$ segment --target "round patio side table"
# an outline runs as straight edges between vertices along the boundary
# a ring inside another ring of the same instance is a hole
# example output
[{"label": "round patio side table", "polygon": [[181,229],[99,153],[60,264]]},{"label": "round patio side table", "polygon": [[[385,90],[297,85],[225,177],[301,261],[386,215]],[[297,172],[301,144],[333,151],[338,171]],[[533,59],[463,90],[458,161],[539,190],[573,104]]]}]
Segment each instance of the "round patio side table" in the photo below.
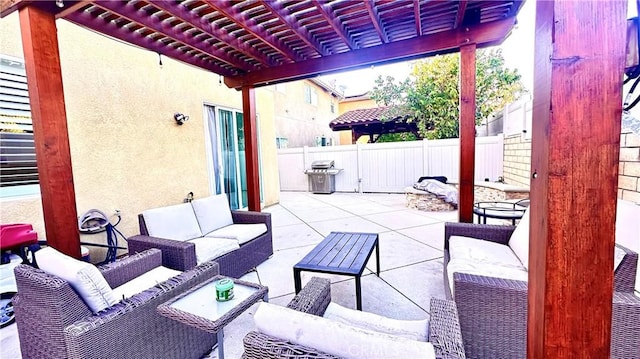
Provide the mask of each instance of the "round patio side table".
[{"label": "round patio side table", "polygon": [[524,200],[512,201],[487,201],[477,202],[474,204],[473,211],[478,217],[478,223],[487,224],[487,218],[511,220],[513,225],[516,225],[516,221],[522,218],[529,204],[529,199],[522,199]]}]

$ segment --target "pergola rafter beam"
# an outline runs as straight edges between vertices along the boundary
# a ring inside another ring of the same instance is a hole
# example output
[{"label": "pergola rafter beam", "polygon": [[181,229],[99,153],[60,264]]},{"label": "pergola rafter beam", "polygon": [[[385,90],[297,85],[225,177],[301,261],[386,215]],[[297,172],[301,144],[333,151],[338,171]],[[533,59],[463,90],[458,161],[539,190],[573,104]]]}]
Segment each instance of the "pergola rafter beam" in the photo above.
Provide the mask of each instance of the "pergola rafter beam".
[{"label": "pergola rafter beam", "polygon": [[461,25],[464,18],[464,14],[465,14],[468,2],[469,1],[464,0],[460,0],[458,3],[458,9],[454,26],[454,28],[459,28]]},{"label": "pergola rafter beam", "polygon": [[416,29],[416,35],[421,37],[422,33],[421,10],[420,7],[420,0],[414,0],[413,4],[414,6],[414,13]]},{"label": "pergola rafter beam", "polygon": [[294,20],[292,15],[279,2],[260,0],[259,3],[280,19],[284,23],[302,40],[309,46],[322,56],[326,56],[330,55],[330,52],[326,50],[324,46],[320,44],[306,28],[300,25]]},{"label": "pergola rafter beam", "polygon": [[134,6],[118,1],[96,1],[95,5],[110,12],[114,13],[128,20],[143,26],[171,39],[195,50],[202,52],[223,62],[246,71],[254,70],[257,68],[249,64],[236,58],[232,58],[228,53],[204,41],[196,41],[184,32],[172,26],[167,21],[163,21],[157,16],[148,16],[144,10],[137,10]]},{"label": "pergola rafter beam", "polygon": [[377,10],[374,6],[373,0],[369,1],[364,2],[372,22],[382,42],[386,44],[389,40],[384,28],[379,14]]},{"label": "pergola rafter beam", "polygon": [[429,55],[447,53],[457,51],[461,45],[472,43],[476,43],[478,48],[495,45],[503,41],[505,37],[512,29],[515,19],[511,18],[490,23],[477,25],[468,29],[458,29],[401,41],[393,42],[375,47],[361,49],[317,59],[311,59],[301,63],[290,64],[263,70],[256,71],[243,75],[232,77],[225,77],[225,82],[229,87],[238,88],[247,85],[264,86],[276,81],[280,82],[296,80],[313,77],[321,74],[355,69],[386,62],[396,62]]},{"label": "pergola rafter beam", "polygon": [[258,24],[256,20],[249,17],[234,8],[233,3],[227,0],[203,0],[207,5],[238,25],[251,34],[256,37],[262,42],[268,45],[290,60],[295,61],[300,61],[304,59],[284,44],[281,39],[267,32],[262,26]]},{"label": "pergola rafter beam", "polygon": [[230,35],[228,31],[222,28],[218,27],[199,16],[181,4],[177,4],[169,1],[158,1],[151,4],[155,7],[166,12],[179,19],[190,24],[200,31],[218,39],[242,54],[254,58],[263,65],[269,67],[277,64],[271,59],[245,42],[239,40],[235,37]]},{"label": "pergola rafter beam", "polygon": [[[321,1],[315,0],[314,3],[317,8],[322,16],[332,28],[334,31],[343,41],[351,50],[358,49],[358,47],[342,24],[342,22],[334,15],[333,11],[330,6]],[[368,2],[369,0],[365,1]]]},{"label": "pergola rafter beam", "polygon": [[228,69],[219,66],[212,62],[203,59],[199,57],[188,54],[154,39],[148,37],[137,32],[132,32],[119,26],[112,22],[101,19],[86,11],[84,12],[77,12],[67,15],[66,19],[79,25],[97,32],[102,33],[120,40],[137,46],[146,49],[171,57],[182,62],[226,76],[232,76],[236,74]]}]

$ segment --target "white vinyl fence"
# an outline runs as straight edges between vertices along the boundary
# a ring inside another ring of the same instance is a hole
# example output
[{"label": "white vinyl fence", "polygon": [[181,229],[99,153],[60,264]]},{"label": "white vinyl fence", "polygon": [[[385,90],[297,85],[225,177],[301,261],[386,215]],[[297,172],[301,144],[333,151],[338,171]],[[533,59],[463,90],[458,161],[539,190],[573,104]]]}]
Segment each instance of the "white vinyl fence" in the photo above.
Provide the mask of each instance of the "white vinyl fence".
[{"label": "white vinyl fence", "polygon": [[[280,187],[281,191],[308,191],[308,179],[303,170],[310,168],[313,161],[320,160],[334,160],[336,168],[344,169],[335,177],[336,192],[367,192],[402,193],[405,187],[412,186],[421,176],[446,176],[450,183],[457,183],[459,178],[459,139],[448,139],[444,140],[430,140],[321,147],[309,147],[285,149],[278,150],[278,160]],[[476,138],[475,181],[496,181],[503,173],[503,135]]]}]

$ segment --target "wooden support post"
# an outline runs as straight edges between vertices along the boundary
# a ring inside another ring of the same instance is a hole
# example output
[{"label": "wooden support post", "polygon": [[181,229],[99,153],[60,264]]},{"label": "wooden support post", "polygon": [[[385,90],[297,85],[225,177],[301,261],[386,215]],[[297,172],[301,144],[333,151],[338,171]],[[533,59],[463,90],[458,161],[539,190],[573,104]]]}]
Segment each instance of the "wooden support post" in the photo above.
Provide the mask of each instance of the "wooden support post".
[{"label": "wooden support post", "polygon": [[476,76],[476,44],[470,44],[460,47],[460,76],[459,80],[460,88],[460,101],[459,126],[460,148],[459,191],[459,222],[473,223],[474,186],[475,154],[475,136],[476,86],[475,82]]},{"label": "wooden support post", "polygon": [[19,11],[23,47],[33,125],[36,154],[46,235],[48,245],[76,258],[80,258],[80,243],[77,219],[77,214],[66,115],[55,16],[38,8],[34,5],[28,5]]},{"label": "wooden support post", "polygon": [[248,199],[248,209],[251,211],[261,211],[260,192],[260,188],[258,146],[258,133],[256,115],[255,88],[246,85],[242,90],[243,113],[246,168]]},{"label": "wooden support post", "polygon": [[626,0],[604,1],[537,1],[534,99],[533,110],[530,247],[528,293],[529,294],[527,358],[608,358],[610,353],[612,314],[613,261],[623,73],[625,60]]}]

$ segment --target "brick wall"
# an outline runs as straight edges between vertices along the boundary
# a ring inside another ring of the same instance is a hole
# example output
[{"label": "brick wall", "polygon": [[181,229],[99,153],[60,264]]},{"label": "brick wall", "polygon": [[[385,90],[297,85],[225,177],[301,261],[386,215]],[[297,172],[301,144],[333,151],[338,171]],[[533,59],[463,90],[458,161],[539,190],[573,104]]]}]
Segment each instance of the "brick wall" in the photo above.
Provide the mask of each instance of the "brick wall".
[{"label": "brick wall", "polygon": [[[620,151],[620,160],[618,189],[618,198],[625,199],[640,204],[640,136],[626,131],[621,134]],[[520,135],[515,135],[504,139],[504,166],[503,171],[505,182],[509,184],[529,186],[530,175],[531,141]]]},{"label": "brick wall", "polygon": [[505,183],[522,186],[529,187],[530,183],[531,149],[531,141],[530,141],[520,134],[504,138],[504,144],[503,175],[504,177]]},{"label": "brick wall", "polygon": [[618,197],[627,200],[640,204],[640,136],[634,134],[629,132],[622,132],[621,138],[619,178],[618,187],[619,185]]}]

